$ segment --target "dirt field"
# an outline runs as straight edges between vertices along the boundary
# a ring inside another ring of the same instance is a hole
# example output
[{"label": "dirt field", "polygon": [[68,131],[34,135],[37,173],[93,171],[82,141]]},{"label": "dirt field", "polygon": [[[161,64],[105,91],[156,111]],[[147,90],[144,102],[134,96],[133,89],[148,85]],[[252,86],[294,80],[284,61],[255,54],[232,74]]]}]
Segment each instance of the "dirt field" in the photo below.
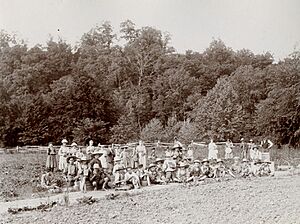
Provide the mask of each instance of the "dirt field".
[{"label": "dirt field", "polygon": [[244,179],[221,182],[215,182],[207,183],[197,186],[171,186],[165,189],[145,192],[131,196],[124,196],[113,200],[103,199],[92,205],[75,205],[68,207],[61,206],[55,207],[50,211],[46,212],[25,212],[15,215],[6,214],[2,219],[1,223],[82,223],[141,223],[145,224],[160,223],[263,223],[280,223],[284,224],[295,223],[300,223],[300,176],[294,176],[291,177],[255,178],[251,180]]}]

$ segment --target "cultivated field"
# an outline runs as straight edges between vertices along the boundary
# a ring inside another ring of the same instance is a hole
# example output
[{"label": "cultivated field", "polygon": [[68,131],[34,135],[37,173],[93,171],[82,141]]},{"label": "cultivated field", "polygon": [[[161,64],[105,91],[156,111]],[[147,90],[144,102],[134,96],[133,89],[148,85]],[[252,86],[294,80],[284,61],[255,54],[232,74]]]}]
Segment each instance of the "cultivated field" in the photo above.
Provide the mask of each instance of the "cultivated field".
[{"label": "cultivated field", "polygon": [[5,214],[0,222],[5,223],[36,223],[40,224],[45,223],[62,223],[66,224],[81,223],[117,223],[128,224],[141,223],[145,224],[162,223],[176,223],[180,224],[185,223],[242,223],[246,224],[261,223],[273,223],[292,224],[300,223],[300,176],[289,177],[255,178],[251,180],[245,179],[234,180],[222,182],[214,182],[202,184],[198,186],[171,186],[164,189],[140,193],[130,196],[126,195],[113,200],[104,198],[91,205],[75,205],[68,207],[58,206],[47,212],[41,212],[37,211],[29,212],[25,212],[15,215]]}]

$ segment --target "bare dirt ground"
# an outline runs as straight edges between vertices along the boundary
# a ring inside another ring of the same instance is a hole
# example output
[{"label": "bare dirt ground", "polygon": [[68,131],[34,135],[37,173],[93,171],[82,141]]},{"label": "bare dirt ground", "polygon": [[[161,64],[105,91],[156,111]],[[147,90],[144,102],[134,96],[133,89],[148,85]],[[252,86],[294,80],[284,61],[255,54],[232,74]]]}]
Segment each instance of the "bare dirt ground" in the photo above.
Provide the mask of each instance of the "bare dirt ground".
[{"label": "bare dirt ground", "polygon": [[103,198],[91,205],[87,205],[75,204],[69,207],[61,206],[54,207],[50,211],[46,212],[35,211],[31,212],[24,212],[16,215],[6,214],[1,219],[0,223],[71,223],[120,223],[127,224],[141,223],[145,224],[162,223],[258,223],[280,223],[284,224],[295,223],[300,223],[300,176],[296,175],[297,176],[265,178],[253,178],[252,180],[242,179],[220,182],[211,182],[202,184],[198,186],[171,186],[163,189],[138,192],[133,195],[121,196],[113,200]]}]

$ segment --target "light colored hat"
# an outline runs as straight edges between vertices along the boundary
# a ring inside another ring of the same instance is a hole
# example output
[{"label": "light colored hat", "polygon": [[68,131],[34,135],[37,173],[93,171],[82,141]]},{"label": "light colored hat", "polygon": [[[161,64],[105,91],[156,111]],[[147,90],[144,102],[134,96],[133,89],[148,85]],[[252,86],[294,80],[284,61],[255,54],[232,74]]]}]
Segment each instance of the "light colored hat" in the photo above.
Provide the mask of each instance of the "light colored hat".
[{"label": "light colored hat", "polygon": [[209,164],[209,160],[206,158],[202,160],[202,163],[208,162]]},{"label": "light colored hat", "polygon": [[247,162],[249,161],[245,158],[241,161],[243,162]]},{"label": "light colored hat", "polygon": [[245,138],[241,138],[241,141],[245,140],[243,139]]},{"label": "light colored hat", "polygon": [[188,165],[186,163],[182,162],[180,164],[179,162],[179,167],[187,167]]},{"label": "light colored hat", "polygon": [[250,143],[251,142],[254,140],[250,139]]},{"label": "light colored hat", "polygon": [[200,160],[196,160],[198,159],[194,160],[194,163],[199,163],[200,165]]},{"label": "light colored hat", "polygon": [[64,143],[68,143],[69,142],[65,139],[64,139],[60,142]]},{"label": "light colored hat", "polygon": [[100,169],[100,167],[98,163],[96,163],[93,165],[93,169]]},{"label": "light colored hat", "polygon": [[73,147],[74,146],[78,146],[77,143],[74,142],[70,145]]},{"label": "light colored hat", "polygon": [[152,163],[151,163],[148,168],[155,167],[156,165]]},{"label": "light colored hat", "polygon": [[218,163],[222,162],[223,164],[223,160],[219,158],[219,160],[218,158],[216,162]]},{"label": "light colored hat", "polygon": [[119,157],[115,157],[114,159],[115,163],[117,161],[121,161],[121,158]]},{"label": "light colored hat", "polygon": [[172,149],[177,149],[175,148],[182,149],[182,146],[181,146],[177,143],[173,145],[175,146],[172,147]]},{"label": "light colored hat", "polygon": [[88,161],[87,157],[85,156],[84,156],[79,160],[84,161]]},{"label": "light colored hat", "polygon": [[155,163],[164,161],[164,159],[160,158],[156,158]]},{"label": "light colored hat", "polygon": [[96,154],[101,155],[104,153],[100,151],[95,151],[91,154],[94,155],[98,155]]}]

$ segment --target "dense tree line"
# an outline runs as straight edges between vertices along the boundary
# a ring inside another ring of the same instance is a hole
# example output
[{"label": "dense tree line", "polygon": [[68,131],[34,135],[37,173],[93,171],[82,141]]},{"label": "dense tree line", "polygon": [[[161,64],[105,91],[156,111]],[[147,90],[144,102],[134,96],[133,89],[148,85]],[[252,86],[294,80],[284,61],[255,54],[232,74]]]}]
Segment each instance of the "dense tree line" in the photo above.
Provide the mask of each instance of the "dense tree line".
[{"label": "dense tree line", "polygon": [[236,141],[241,137],[258,138],[268,136],[279,145],[286,144],[298,146],[300,133],[300,52],[295,52],[283,60],[275,64],[271,53],[256,54],[244,49],[235,51],[228,47],[220,40],[214,40],[203,53],[188,51],[184,54],[178,54],[170,44],[170,37],[158,30],[151,27],[137,28],[133,22],[125,21],[120,26],[121,35],[117,36],[108,21],[94,28],[83,35],[78,45],[74,47],[62,40],[56,41],[50,39],[45,47],[38,45],[30,48],[15,36],[2,31],[0,35],[0,129],[1,144],[7,146],[34,144],[46,144],[50,141],[57,143],[64,137],[84,145],[91,138],[102,143],[116,142],[121,143],[139,139],[169,141],[176,135],[184,142],[195,140],[206,140],[211,137],[221,141],[230,138]]}]

